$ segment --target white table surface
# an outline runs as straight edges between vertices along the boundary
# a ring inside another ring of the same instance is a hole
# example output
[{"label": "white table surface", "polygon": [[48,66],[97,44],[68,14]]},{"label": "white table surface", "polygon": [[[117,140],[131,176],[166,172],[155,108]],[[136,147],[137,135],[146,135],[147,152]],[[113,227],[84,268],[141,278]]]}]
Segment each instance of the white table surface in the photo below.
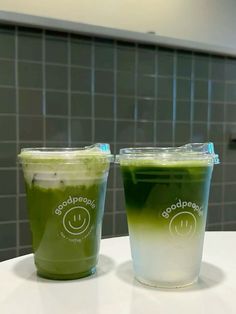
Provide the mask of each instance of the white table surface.
[{"label": "white table surface", "polygon": [[203,260],[199,282],[187,288],[170,290],[158,289],[145,286],[136,281],[133,276],[128,237],[124,237],[101,240],[100,258],[96,275],[79,280],[65,281],[55,281],[39,278],[36,274],[32,254],[16,258],[0,263],[0,314],[16,314],[71,314],[75,313],[108,314],[150,314],[154,313],[175,314],[199,314],[203,313],[212,314],[222,313],[227,314],[236,313],[236,232],[206,232]]}]

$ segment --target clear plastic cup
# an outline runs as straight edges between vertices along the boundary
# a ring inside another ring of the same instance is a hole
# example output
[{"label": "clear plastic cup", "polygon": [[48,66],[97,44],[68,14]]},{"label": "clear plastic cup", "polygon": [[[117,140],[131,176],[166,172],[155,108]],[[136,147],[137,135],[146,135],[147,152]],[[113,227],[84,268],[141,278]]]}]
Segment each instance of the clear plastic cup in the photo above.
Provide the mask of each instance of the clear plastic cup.
[{"label": "clear plastic cup", "polygon": [[32,234],[33,249],[36,268],[39,275],[50,279],[73,279],[87,276],[95,272],[98,257],[107,180],[110,162],[112,158],[108,144],[97,144],[82,148],[26,148],[21,150],[19,157],[23,170],[25,182],[29,217]]},{"label": "clear plastic cup", "polygon": [[120,164],[123,178],[127,214],[131,248],[135,277],[142,283],[153,286],[171,288],[186,286],[194,282],[198,279],[200,269],[207,213],[209,191],[213,165],[219,163],[218,155],[214,154],[214,147],[212,143],[192,143],[180,147],[154,148],[122,148],[117,160]]}]

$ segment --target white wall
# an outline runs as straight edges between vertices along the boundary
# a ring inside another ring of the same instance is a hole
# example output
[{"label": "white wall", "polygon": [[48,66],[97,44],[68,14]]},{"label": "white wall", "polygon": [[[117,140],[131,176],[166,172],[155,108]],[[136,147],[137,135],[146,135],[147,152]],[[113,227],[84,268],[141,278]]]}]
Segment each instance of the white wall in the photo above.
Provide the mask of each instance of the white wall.
[{"label": "white wall", "polygon": [[10,11],[60,19],[127,30],[142,32],[154,31],[158,35],[167,37],[193,41],[236,49],[236,0],[99,0],[5,0],[0,0],[0,10]]}]

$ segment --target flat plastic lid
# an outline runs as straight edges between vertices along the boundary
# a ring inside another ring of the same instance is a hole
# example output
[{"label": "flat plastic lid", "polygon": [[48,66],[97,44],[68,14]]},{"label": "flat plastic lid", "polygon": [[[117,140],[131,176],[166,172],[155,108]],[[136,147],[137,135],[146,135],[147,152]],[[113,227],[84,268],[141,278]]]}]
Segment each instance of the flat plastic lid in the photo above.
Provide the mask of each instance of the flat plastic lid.
[{"label": "flat plastic lid", "polygon": [[97,143],[90,146],[81,147],[65,148],[48,148],[44,147],[38,148],[23,148],[18,156],[21,163],[57,162],[70,163],[76,163],[88,158],[93,158],[106,161],[113,161],[113,156],[111,153],[109,144],[103,143]]},{"label": "flat plastic lid", "polygon": [[138,160],[136,159],[148,160],[162,163],[166,162],[193,161],[206,161],[210,162],[214,164],[219,164],[219,157],[214,151],[214,144],[210,142],[208,143],[189,143],[182,146],[176,147],[151,147],[129,148],[124,148],[120,149],[120,154],[116,156],[116,162],[120,162],[122,160]]}]

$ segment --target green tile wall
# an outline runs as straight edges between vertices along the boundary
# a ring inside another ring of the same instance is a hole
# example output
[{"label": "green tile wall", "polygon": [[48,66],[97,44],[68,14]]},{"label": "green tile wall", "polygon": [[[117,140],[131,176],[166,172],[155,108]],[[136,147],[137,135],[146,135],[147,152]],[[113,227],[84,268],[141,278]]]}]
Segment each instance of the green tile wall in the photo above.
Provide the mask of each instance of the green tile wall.
[{"label": "green tile wall", "polygon": [[[232,132],[236,133],[236,58],[165,48],[165,47],[141,44],[24,27],[0,25],[0,260],[31,252],[29,229],[22,172],[16,163],[16,155],[22,147],[43,146],[72,146],[85,145],[100,141],[109,142],[114,153],[124,146],[165,145],[179,145],[192,141],[214,141],[222,163],[215,168],[211,190],[207,229],[212,230],[236,230],[236,144],[228,142]],[[103,237],[127,234],[127,224],[124,205],[124,197],[121,176],[118,167],[112,164],[109,176],[103,230]]]}]

